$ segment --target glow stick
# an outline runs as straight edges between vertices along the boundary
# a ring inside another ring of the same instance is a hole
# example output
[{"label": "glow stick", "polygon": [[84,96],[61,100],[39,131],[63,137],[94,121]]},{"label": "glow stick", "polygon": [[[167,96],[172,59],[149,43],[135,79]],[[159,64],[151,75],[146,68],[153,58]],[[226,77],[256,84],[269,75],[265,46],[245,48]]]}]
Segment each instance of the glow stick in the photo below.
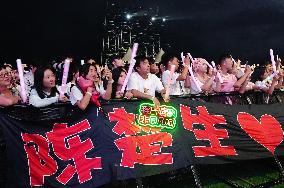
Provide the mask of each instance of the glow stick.
[{"label": "glow stick", "polygon": [[[213,69],[212,65],[211,65],[204,59],[203,59],[208,67],[211,69]],[[215,75],[214,78],[215,80]]]},{"label": "glow stick", "polygon": [[27,96],[24,80],[23,71],[23,67],[21,61],[21,59],[17,59],[16,61],[17,63],[17,67],[20,80],[20,85],[21,89],[20,94],[23,102],[26,103],[27,101]]},{"label": "glow stick", "polygon": [[185,55],[184,57],[183,53],[182,51],[181,56],[182,61],[184,64]]},{"label": "glow stick", "polygon": [[70,64],[70,60],[68,59],[66,59],[64,63],[64,67],[62,79],[62,82],[60,90],[60,97],[63,97],[66,90],[66,86],[68,75]]},{"label": "glow stick", "polygon": [[233,57],[231,55],[232,60],[234,64],[237,64]]},{"label": "glow stick", "polygon": [[205,59],[205,62],[210,69],[214,69],[213,68]]},{"label": "glow stick", "polygon": [[195,58],[194,60],[190,53],[187,53],[187,54],[191,60],[192,62],[191,66],[189,66],[189,72],[191,76],[194,83],[198,90],[198,92],[201,92],[202,91],[201,87],[197,81],[196,78],[193,73],[192,66],[192,65],[195,60]]},{"label": "glow stick", "polygon": [[84,65],[85,64],[84,60],[81,60],[81,65]]},{"label": "glow stick", "polygon": [[202,91],[201,87],[197,81],[196,78],[193,73],[192,67],[189,67],[189,71],[191,75],[193,81],[199,93],[200,92]]},{"label": "glow stick", "polygon": [[138,43],[134,43],[132,51],[130,65],[128,70],[127,75],[124,82],[122,87],[121,89],[121,93],[124,93],[126,87],[131,74],[132,74],[133,69],[135,64],[135,60],[134,59],[136,56],[137,51],[138,47]]},{"label": "glow stick", "polygon": [[276,72],[277,72],[275,59],[274,58],[273,50],[271,48],[270,50],[270,55],[273,69],[274,74]]},{"label": "glow stick", "polygon": [[193,64],[194,60],[195,61],[191,55],[192,54],[188,53],[187,54],[191,60]]},{"label": "glow stick", "polygon": [[211,63],[213,68],[216,70],[217,70],[217,76],[221,84],[222,83],[224,82],[220,74],[220,73],[216,68],[215,62],[213,60]]},{"label": "glow stick", "polygon": [[166,88],[165,98],[168,99],[169,97],[170,87],[172,83],[172,78],[175,71],[175,65],[171,65],[170,73],[170,77],[169,75],[167,82],[168,84]]}]

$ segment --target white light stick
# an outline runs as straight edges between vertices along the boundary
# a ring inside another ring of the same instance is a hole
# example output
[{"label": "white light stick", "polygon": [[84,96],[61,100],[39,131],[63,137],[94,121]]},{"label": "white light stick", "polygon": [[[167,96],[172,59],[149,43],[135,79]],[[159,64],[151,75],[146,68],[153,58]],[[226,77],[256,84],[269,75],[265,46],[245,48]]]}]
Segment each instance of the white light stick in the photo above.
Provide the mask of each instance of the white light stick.
[{"label": "white light stick", "polygon": [[[100,78],[101,76],[101,67],[99,65],[99,69],[98,67]],[[106,63],[103,69],[105,70],[108,70],[108,67]],[[108,79],[110,78],[106,77],[105,76],[106,80],[110,80]]]},{"label": "white light stick", "polygon": [[273,72],[276,73],[277,72],[275,59],[274,58],[273,50],[271,48],[270,50],[270,55],[272,64]]},{"label": "white light stick", "polygon": [[185,65],[184,61],[185,59],[184,53],[182,51],[181,56],[181,57],[183,65]]},{"label": "white light stick", "polygon": [[181,56],[182,61],[184,64],[185,55],[184,57],[183,53],[182,51]]},{"label": "white light stick", "polygon": [[210,65],[205,59],[205,62],[210,69],[213,69],[212,65]]},{"label": "white light stick", "polygon": [[233,57],[231,55],[232,60],[234,64],[237,64]]},{"label": "white light stick", "polygon": [[27,101],[27,96],[24,80],[23,71],[23,67],[21,61],[21,59],[17,59],[16,61],[17,63],[17,67],[20,80],[20,85],[21,89],[20,94],[23,101],[25,104]]},{"label": "white light stick", "polygon": [[170,77],[169,75],[167,82],[168,84],[166,88],[165,98],[168,99],[169,97],[170,90],[172,82],[173,75],[175,71],[175,65],[171,65],[170,73]]},{"label": "white light stick", "polygon": [[81,59],[81,65],[84,65],[85,64],[83,59],[82,61]]},{"label": "white light stick", "polygon": [[192,62],[190,67],[189,65],[189,72],[193,81],[195,85],[198,90],[198,92],[201,92],[202,91],[201,87],[197,81],[196,78],[193,73],[192,66],[192,65],[195,60],[191,55],[192,54],[188,53],[187,54],[191,60]]},{"label": "white light stick", "polygon": [[198,83],[195,76],[194,76],[193,72],[192,67],[189,67],[189,71],[191,75],[191,77],[199,93],[200,92],[202,91],[201,87]]},{"label": "white light stick", "polygon": [[62,79],[62,82],[60,90],[60,97],[63,97],[66,90],[66,86],[69,70],[70,64],[70,60],[68,59],[67,58],[64,62],[64,67]]},{"label": "white light stick", "polygon": [[191,55],[192,54],[188,53],[187,54],[191,60],[193,64],[194,60],[195,61]]},{"label": "white light stick", "polygon": [[130,65],[128,70],[127,75],[124,82],[122,87],[121,89],[121,93],[124,93],[125,90],[129,79],[132,72],[135,64],[135,60],[134,59],[136,56],[137,51],[138,47],[138,43],[134,43],[132,51]]},{"label": "white light stick", "polygon": [[[209,68],[213,70],[212,64],[211,66],[204,58],[206,64]],[[214,77],[215,79],[215,76]]]},{"label": "white light stick", "polygon": [[220,74],[220,73],[216,68],[215,62],[213,60],[211,63],[213,68],[216,70],[217,70],[217,76],[221,84],[222,83],[224,82]]}]

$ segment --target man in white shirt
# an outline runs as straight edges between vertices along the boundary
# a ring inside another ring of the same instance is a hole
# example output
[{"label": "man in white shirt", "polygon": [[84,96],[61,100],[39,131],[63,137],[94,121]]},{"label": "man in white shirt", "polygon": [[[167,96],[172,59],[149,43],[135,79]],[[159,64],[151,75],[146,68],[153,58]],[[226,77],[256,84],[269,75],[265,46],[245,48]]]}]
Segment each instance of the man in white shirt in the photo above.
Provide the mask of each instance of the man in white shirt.
[{"label": "man in white shirt", "polygon": [[[183,83],[186,79],[188,75],[188,68],[190,64],[190,62],[189,57],[186,57],[184,61],[184,67],[181,73],[178,73],[177,71],[179,67],[179,61],[176,54],[171,53],[167,53],[169,54],[164,54],[162,57],[162,62],[164,66],[166,69],[162,74],[162,82],[165,88],[170,84],[170,88],[169,95],[173,95],[177,96],[185,94],[184,89],[184,83]],[[175,65],[175,71],[171,79],[170,78],[170,74],[171,66],[174,65]]]},{"label": "man in white shirt", "polygon": [[160,104],[159,100],[155,97],[155,91],[160,92],[165,101],[166,100],[168,99],[165,99],[165,90],[159,78],[155,75],[150,73],[150,65],[148,59],[144,56],[140,56],[135,58],[136,59],[136,63],[134,67],[135,71],[138,71],[132,73],[128,82],[127,89],[127,90],[132,92],[133,96],[138,98],[149,99],[153,101],[156,106],[159,106]]}]

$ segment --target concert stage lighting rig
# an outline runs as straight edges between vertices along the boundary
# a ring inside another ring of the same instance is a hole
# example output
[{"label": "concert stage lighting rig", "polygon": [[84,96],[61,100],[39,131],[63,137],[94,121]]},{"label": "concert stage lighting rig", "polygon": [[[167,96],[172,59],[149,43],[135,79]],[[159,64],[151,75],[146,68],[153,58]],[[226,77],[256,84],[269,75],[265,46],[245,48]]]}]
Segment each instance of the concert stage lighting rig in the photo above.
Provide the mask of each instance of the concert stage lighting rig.
[{"label": "concert stage lighting rig", "polygon": [[101,60],[104,65],[112,55],[122,55],[126,53],[128,49],[132,47],[133,43],[139,43],[138,54],[140,55],[142,54],[148,56],[154,57],[159,51],[161,47],[161,32],[162,32],[166,22],[166,18],[159,16],[159,8],[145,8],[140,5],[142,3],[138,1],[130,5],[126,4],[121,1],[107,1],[106,6],[106,13],[103,25],[104,29],[103,42],[102,40],[103,50],[101,56]]}]

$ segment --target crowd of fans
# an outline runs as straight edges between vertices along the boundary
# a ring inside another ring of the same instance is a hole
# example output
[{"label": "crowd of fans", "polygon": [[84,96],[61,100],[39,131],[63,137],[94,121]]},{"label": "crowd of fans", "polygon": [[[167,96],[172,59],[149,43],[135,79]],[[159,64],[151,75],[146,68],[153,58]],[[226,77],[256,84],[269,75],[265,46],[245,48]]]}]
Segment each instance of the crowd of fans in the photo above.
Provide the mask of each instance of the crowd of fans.
[{"label": "crowd of fans", "polygon": [[[28,97],[28,104],[38,107],[44,107],[59,102],[68,102],[84,111],[90,103],[100,106],[100,100],[121,99],[128,100],[134,98],[148,99],[153,101],[154,105],[159,105],[161,100],[157,95],[162,97],[165,102],[169,101],[173,96],[177,96],[191,94],[227,92],[236,92],[243,93],[249,90],[261,90],[269,94],[273,93],[274,89],[279,89],[283,88],[283,80],[284,72],[279,58],[276,63],[277,71],[273,71],[272,65],[268,62],[254,68],[247,65],[245,67],[241,66],[240,61],[235,62],[230,55],[222,55],[219,59],[215,69],[203,58],[198,58],[191,60],[187,55],[181,63],[178,55],[173,53],[167,53],[162,56],[161,61],[156,63],[154,59],[143,56],[136,56],[134,70],[131,74],[124,93],[122,89],[128,70],[128,65],[118,56],[113,56],[108,63],[109,66],[102,66],[92,59],[86,60],[84,65],[79,65],[72,57],[67,57],[58,62],[53,62],[40,64],[37,62],[27,62],[28,68],[24,75],[24,79]],[[20,96],[21,90],[17,69],[9,64],[5,64],[0,67],[0,106],[9,106],[23,102]],[[64,95],[60,95],[62,74],[64,65],[66,59],[70,61],[70,65],[67,86]],[[225,103],[232,104],[232,101],[226,99]],[[174,66],[175,68],[174,72],[170,69]],[[168,87],[168,95],[165,93]],[[192,68],[192,72],[188,70]]]}]

